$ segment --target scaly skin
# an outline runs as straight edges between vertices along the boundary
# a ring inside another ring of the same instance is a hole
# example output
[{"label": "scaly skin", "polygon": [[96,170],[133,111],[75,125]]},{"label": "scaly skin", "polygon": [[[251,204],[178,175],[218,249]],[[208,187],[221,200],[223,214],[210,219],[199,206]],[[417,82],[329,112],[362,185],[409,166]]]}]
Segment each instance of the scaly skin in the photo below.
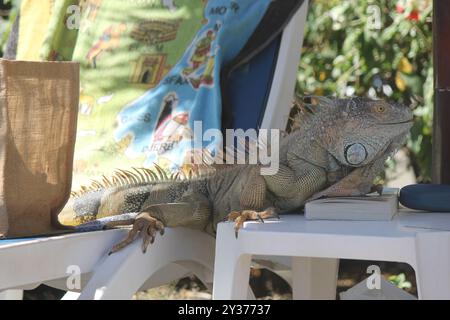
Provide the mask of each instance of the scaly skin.
[{"label": "scaly skin", "polygon": [[150,182],[146,179],[154,174],[142,169],[134,173],[123,171],[112,180],[105,179],[102,184],[93,185],[95,190],[86,192],[75,198],[73,207],[80,221],[96,220],[78,227],[83,230],[134,224],[128,238],[114,247],[112,252],[116,252],[132,242],[139,234],[143,234],[143,252],[153,242],[157,232],[162,233],[165,227],[187,227],[204,230],[214,235],[217,223],[227,219],[235,222],[236,233],[245,221],[268,218],[303,207],[307,200],[325,196],[341,196],[366,194],[371,191],[373,178],[383,169],[384,161],[402,145],[407,134],[412,125],[412,112],[406,107],[398,104],[359,98],[345,99],[313,98],[317,104],[303,106],[303,126],[283,139],[280,145],[280,165],[278,173],[271,176],[261,176],[259,165],[229,165],[222,169],[217,169],[214,174],[199,179]]}]

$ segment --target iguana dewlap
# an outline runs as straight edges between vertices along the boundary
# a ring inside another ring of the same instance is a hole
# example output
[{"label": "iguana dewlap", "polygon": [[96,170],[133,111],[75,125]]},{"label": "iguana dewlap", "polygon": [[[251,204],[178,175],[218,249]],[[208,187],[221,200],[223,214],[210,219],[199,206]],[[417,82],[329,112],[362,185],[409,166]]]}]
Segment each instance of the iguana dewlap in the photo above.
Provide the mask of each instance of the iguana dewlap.
[{"label": "iguana dewlap", "polygon": [[305,105],[301,128],[291,133],[281,141],[279,170],[275,175],[263,176],[259,165],[228,165],[221,169],[219,165],[214,173],[208,176],[192,179],[169,179],[158,167],[157,174],[147,169],[133,169],[134,171],[118,171],[114,177],[107,178],[76,194],[72,201],[77,222],[89,222],[81,226],[80,230],[103,227],[134,224],[128,238],[116,246],[113,251],[119,250],[134,240],[138,234],[143,234],[143,251],[154,241],[157,232],[163,232],[165,227],[189,227],[214,233],[217,223],[227,219],[235,221],[237,231],[247,219],[263,219],[301,208],[310,197],[329,196],[361,195],[370,192],[374,177],[382,171],[385,160],[403,144],[412,125],[413,117],[411,109],[399,104],[361,98],[344,99],[314,98],[318,105]]}]

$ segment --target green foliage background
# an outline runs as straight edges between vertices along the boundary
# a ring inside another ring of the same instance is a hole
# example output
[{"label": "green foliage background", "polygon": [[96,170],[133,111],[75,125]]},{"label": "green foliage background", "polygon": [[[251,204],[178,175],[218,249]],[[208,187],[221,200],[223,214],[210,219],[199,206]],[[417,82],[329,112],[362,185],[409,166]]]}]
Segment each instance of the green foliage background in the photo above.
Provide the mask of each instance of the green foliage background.
[{"label": "green foliage background", "polygon": [[[415,109],[416,121],[409,139],[407,147],[411,162],[419,182],[429,182],[431,173],[431,147],[433,92],[432,46],[431,16],[432,10],[432,0],[311,0],[309,8],[303,52],[298,74],[297,92],[301,95],[311,94],[324,95],[334,95],[340,97],[356,95],[393,99],[411,106]],[[0,57],[6,41],[13,21],[15,17],[20,0],[0,0],[0,9],[2,13],[0,20]],[[396,9],[399,5],[403,8],[403,13]],[[12,5],[12,9],[8,15],[8,5]]]},{"label": "green foliage background", "polygon": [[416,118],[407,146],[411,162],[419,182],[429,182],[431,173],[431,146],[433,95],[432,34],[431,26],[432,0],[395,1],[381,0],[314,0],[310,3],[303,51],[298,74],[297,94],[332,95],[342,97],[356,95],[392,99],[413,107]]}]

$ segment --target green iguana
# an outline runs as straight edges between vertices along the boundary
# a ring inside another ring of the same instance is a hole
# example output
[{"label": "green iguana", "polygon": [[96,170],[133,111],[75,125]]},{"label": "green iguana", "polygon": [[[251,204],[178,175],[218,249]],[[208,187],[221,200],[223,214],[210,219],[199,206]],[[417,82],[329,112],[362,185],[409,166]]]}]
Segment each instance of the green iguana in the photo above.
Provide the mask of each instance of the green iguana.
[{"label": "green iguana", "polygon": [[169,178],[157,167],[158,175],[165,181],[157,181],[157,174],[147,169],[136,169],[132,172],[120,170],[110,179],[104,177],[103,182],[95,183],[89,188],[85,188],[73,198],[73,208],[80,222],[91,221],[75,228],[79,230],[90,230],[127,225],[133,225],[128,237],[112,249],[114,253],[134,241],[140,233],[143,237],[143,252],[154,241],[157,233],[163,234],[165,227],[187,227],[204,230],[214,235],[216,224],[227,219],[235,222],[236,233],[246,220],[262,220],[302,208],[307,200],[325,196],[365,195],[372,190],[374,177],[382,170],[386,159],[403,144],[413,121],[412,110],[400,104],[362,98],[340,99],[317,97],[318,105],[303,105],[303,119],[301,128],[284,137],[280,144],[280,161],[278,173],[264,177],[260,172],[261,165],[226,165],[224,169],[218,169],[211,175],[194,179]]}]

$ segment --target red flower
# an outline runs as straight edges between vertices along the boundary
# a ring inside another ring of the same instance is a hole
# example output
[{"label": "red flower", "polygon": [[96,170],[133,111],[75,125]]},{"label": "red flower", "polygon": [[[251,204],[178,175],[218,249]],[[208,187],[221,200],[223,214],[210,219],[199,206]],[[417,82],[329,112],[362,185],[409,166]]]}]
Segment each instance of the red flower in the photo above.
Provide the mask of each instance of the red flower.
[{"label": "red flower", "polygon": [[402,13],[406,10],[404,8],[400,3],[399,1],[396,5],[396,12],[398,13]]},{"label": "red flower", "polygon": [[[414,21],[418,21],[420,17],[419,11],[415,9],[414,8],[406,18],[407,20]],[[405,7],[400,3],[402,2],[398,2],[396,5],[396,12],[400,14],[404,13],[405,11]]]},{"label": "red flower", "polygon": [[416,10],[412,10],[410,14],[407,18],[409,20],[414,21],[418,21],[419,19],[419,12]]}]

